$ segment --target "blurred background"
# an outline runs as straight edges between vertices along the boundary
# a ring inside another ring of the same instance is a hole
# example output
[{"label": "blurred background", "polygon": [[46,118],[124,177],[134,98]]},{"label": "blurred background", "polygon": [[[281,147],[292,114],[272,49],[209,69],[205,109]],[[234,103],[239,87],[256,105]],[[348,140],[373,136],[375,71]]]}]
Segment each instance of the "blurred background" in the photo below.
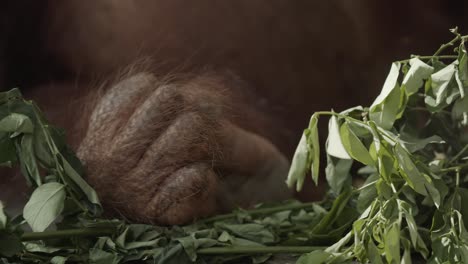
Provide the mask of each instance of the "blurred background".
[{"label": "blurred background", "polygon": [[340,0],[317,1],[313,0],[252,0],[218,1],[210,0],[188,1],[179,0],[127,1],[98,0],[85,2],[77,0],[19,0],[3,2],[0,11],[0,89],[15,87],[29,89],[51,81],[60,82],[86,83],[106,75],[141,59],[150,59],[153,72],[163,74],[210,69],[233,72],[273,105],[280,107],[278,112],[298,121],[292,122],[295,130],[302,126],[312,111],[320,109],[341,108],[353,105],[369,103],[379,90],[391,61],[407,58],[411,54],[432,54],[440,44],[451,40],[450,27],[459,26],[460,32],[467,33],[467,2],[462,0],[414,0],[410,1]]}]

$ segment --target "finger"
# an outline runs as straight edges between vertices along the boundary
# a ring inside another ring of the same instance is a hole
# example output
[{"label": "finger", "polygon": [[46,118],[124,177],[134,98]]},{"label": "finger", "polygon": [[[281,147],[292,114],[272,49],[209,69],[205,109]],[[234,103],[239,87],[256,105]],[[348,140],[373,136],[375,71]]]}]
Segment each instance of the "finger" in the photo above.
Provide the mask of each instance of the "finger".
[{"label": "finger", "polygon": [[89,141],[89,134],[95,141],[95,143],[103,142],[107,138],[111,138],[110,133],[117,131],[118,126],[132,114],[139,103],[155,86],[156,80],[153,75],[146,73],[140,73],[123,80],[110,88],[105,93],[99,100],[94,109],[90,117],[87,138]]},{"label": "finger", "polygon": [[[163,85],[156,90],[139,106],[135,110],[126,123],[122,127],[121,131],[116,135],[112,141],[110,152],[111,154],[121,152],[133,152],[137,145],[140,150],[142,146],[146,146],[157,138],[178,115],[184,107],[184,100],[182,96],[178,91],[176,85]],[[127,154],[132,155],[132,153]]]},{"label": "finger", "polygon": [[[145,152],[134,160],[131,161],[137,163],[129,167],[133,170],[129,174],[136,179],[159,172],[157,177],[164,178],[172,172],[180,167],[193,162],[205,162],[209,164],[216,162],[219,151],[218,147],[216,143],[218,141],[217,137],[218,129],[216,124],[205,118],[200,113],[185,113],[176,118],[174,122],[154,141],[148,146],[144,146]],[[116,149],[113,157],[121,160],[135,157],[129,157],[126,153]]]},{"label": "finger", "polygon": [[217,176],[207,164],[198,163],[183,167],[176,171],[170,176],[170,180],[166,181],[164,185],[159,188],[146,208],[145,214],[152,217],[153,222],[161,224],[186,224],[198,218],[205,217],[214,213],[218,210],[217,198],[219,189]]}]

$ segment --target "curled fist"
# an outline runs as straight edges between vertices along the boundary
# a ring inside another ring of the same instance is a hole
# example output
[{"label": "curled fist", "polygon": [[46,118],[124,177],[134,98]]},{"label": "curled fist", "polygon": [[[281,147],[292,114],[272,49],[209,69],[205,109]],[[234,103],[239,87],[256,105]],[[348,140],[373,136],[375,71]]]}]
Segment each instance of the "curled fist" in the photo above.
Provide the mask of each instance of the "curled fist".
[{"label": "curled fist", "polygon": [[181,80],[160,80],[150,73],[137,73],[125,78],[94,96],[96,100],[89,115],[86,133],[78,148],[78,155],[87,169],[87,179],[97,191],[106,209],[132,220],[149,223],[166,224],[181,224],[238,206],[248,206],[258,202],[284,199],[290,195],[284,183],[289,165],[288,161],[272,143],[264,137],[241,126],[239,120],[244,115],[249,115],[249,111],[230,107],[230,100],[234,100],[227,91],[235,90],[219,78],[207,75]]}]

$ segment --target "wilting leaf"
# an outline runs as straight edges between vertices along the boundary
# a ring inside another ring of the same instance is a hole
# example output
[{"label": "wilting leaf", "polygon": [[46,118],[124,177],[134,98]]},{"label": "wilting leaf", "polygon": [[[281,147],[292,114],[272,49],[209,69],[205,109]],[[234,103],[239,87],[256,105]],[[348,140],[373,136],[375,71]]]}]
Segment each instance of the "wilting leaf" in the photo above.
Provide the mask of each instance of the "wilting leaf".
[{"label": "wilting leaf", "polygon": [[339,130],[338,119],[334,116],[333,115],[330,119],[329,124],[329,135],[327,141],[327,153],[332,156],[342,159],[351,159],[351,158],[344,147],[341,138]]},{"label": "wilting leaf", "polygon": [[454,64],[450,64],[441,70],[431,75],[431,86],[428,92],[426,92],[425,102],[427,106],[432,110],[430,111],[436,112],[446,107],[447,105],[452,103],[460,94],[454,76],[456,69]]},{"label": "wilting leaf", "polygon": [[400,63],[393,63],[390,70],[389,74],[388,74],[384,84],[381,92],[377,98],[374,101],[371,106],[371,108],[372,108],[382,103],[390,94],[395,88],[396,87],[398,83],[397,82],[399,76],[400,68]]},{"label": "wilting leaf", "polygon": [[292,188],[295,183],[296,185],[296,190],[299,191],[301,190],[305,179],[306,172],[310,167],[311,159],[312,152],[310,154],[307,139],[306,132],[305,130],[300,140],[293,157],[286,182],[289,188]]},{"label": "wilting leaf", "polygon": [[369,115],[371,120],[375,122],[378,125],[385,129],[390,129],[393,125],[399,111],[400,101],[401,100],[400,93],[400,89],[398,83],[398,79],[400,68],[400,63],[393,63],[390,71],[384,84],[382,91],[373,103],[370,108]]},{"label": "wilting leaf", "polygon": [[308,141],[310,141],[309,146],[311,146],[313,152],[312,159],[311,170],[312,178],[315,184],[318,184],[319,173],[320,161],[320,150],[319,139],[317,123],[318,123],[318,116],[314,114],[311,119],[310,121],[309,128],[310,133],[308,137]]},{"label": "wilting leaf", "polygon": [[313,115],[310,121],[309,128],[304,131],[300,141],[296,149],[288,175],[286,182],[290,189],[296,183],[296,190],[301,191],[304,181],[307,172],[310,168],[313,180],[317,185],[319,174],[320,150],[318,132],[317,124],[318,120],[317,115]]},{"label": "wilting leaf", "polygon": [[406,91],[407,95],[410,96],[418,91],[418,90],[423,84],[423,80],[429,78],[433,72],[434,68],[428,65],[417,58],[412,58],[409,62],[411,66],[409,70],[406,74],[402,82],[402,86]]}]

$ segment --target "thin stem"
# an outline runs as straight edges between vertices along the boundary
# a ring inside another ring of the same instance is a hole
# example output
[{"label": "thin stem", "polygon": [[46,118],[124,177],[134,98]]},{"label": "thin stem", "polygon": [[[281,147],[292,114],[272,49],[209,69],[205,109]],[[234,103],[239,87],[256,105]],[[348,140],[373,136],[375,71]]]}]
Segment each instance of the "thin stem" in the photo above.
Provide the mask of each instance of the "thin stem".
[{"label": "thin stem", "polygon": [[[433,58],[440,59],[456,59],[459,57],[455,55],[442,55],[440,56],[416,56],[412,58],[418,58],[422,60],[435,59]],[[404,60],[396,61],[403,64],[404,63],[410,63],[408,62],[412,59],[408,59]]]},{"label": "thin stem", "polygon": [[115,229],[111,228],[83,228],[81,229],[71,229],[54,231],[34,232],[24,233],[21,238],[22,241],[26,241],[45,240],[61,238],[77,237],[98,236],[107,236],[115,234]]},{"label": "thin stem", "polygon": [[[34,261],[40,260],[47,261],[44,263],[49,263],[49,261],[55,256],[45,256],[28,252],[24,252],[20,254],[21,260],[30,259]],[[84,263],[85,261],[84,259],[79,257],[80,256],[75,256],[71,255],[73,256],[67,256],[67,263],[71,262],[73,263],[77,262],[80,263]]]},{"label": "thin stem", "polygon": [[[303,203],[287,205],[282,205],[274,207],[266,208],[261,208],[257,209],[247,210],[245,212],[250,215],[258,215],[269,214],[282,211],[302,209],[310,207],[314,204],[316,204],[316,202],[310,202],[308,203]],[[198,223],[208,223],[213,222],[220,221],[236,217],[238,213],[228,213],[230,214],[219,215],[212,217],[199,220]]]},{"label": "thin stem", "polygon": [[468,144],[466,145],[465,146],[465,147],[451,159],[449,163],[450,163],[450,164],[454,162],[461,157],[464,153],[465,152],[468,150]]},{"label": "thin stem", "polygon": [[437,56],[438,55],[447,48],[454,45],[454,43],[460,40],[461,39],[461,35],[459,34],[457,34],[456,37],[449,42],[445,44],[442,44],[439,49],[435,52],[433,56]]},{"label": "thin stem", "polygon": [[360,187],[359,188],[354,190],[354,192],[358,193],[364,189],[365,189],[371,186],[376,184],[379,181],[377,180],[374,181]]},{"label": "thin stem", "polygon": [[197,250],[197,254],[208,255],[233,254],[265,254],[272,253],[270,254],[288,253],[292,254],[293,253],[307,253],[311,252],[315,250],[322,250],[327,247],[314,246],[316,247],[310,246],[233,246],[231,247],[218,247],[206,248]]},{"label": "thin stem", "polygon": [[463,164],[465,165],[462,165],[446,168],[440,170],[440,172],[445,172],[458,171],[460,170],[468,167],[468,164]]},{"label": "thin stem", "polygon": [[37,105],[31,101],[28,103],[30,103],[34,109],[34,113],[41,128],[44,134],[45,139],[48,145],[49,149],[52,153],[49,153],[53,156],[55,163],[55,168],[62,182],[67,185],[67,190],[71,198],[74,202],[81,210],[87,214],[89,214],[88,209],[83,206],[70,186],[68,186],[64,175],[65,171],[62,166],[58,159],[58,155],[53,154],[54,151],[56,153],[62,153],[58,149],[56,145],[54,140],[46,128],[47,124],[44,124],[44,117],[40,115],[41,111]]},{"label": "thin stem", "polygon": [[27,252],[23,252],[25,253],[21,253],[21,256],[24,258],[31,258],[37,260],[37,259],[47,261],[51,260],[50,259],[50,257],[42,256],[40,255]]}]

